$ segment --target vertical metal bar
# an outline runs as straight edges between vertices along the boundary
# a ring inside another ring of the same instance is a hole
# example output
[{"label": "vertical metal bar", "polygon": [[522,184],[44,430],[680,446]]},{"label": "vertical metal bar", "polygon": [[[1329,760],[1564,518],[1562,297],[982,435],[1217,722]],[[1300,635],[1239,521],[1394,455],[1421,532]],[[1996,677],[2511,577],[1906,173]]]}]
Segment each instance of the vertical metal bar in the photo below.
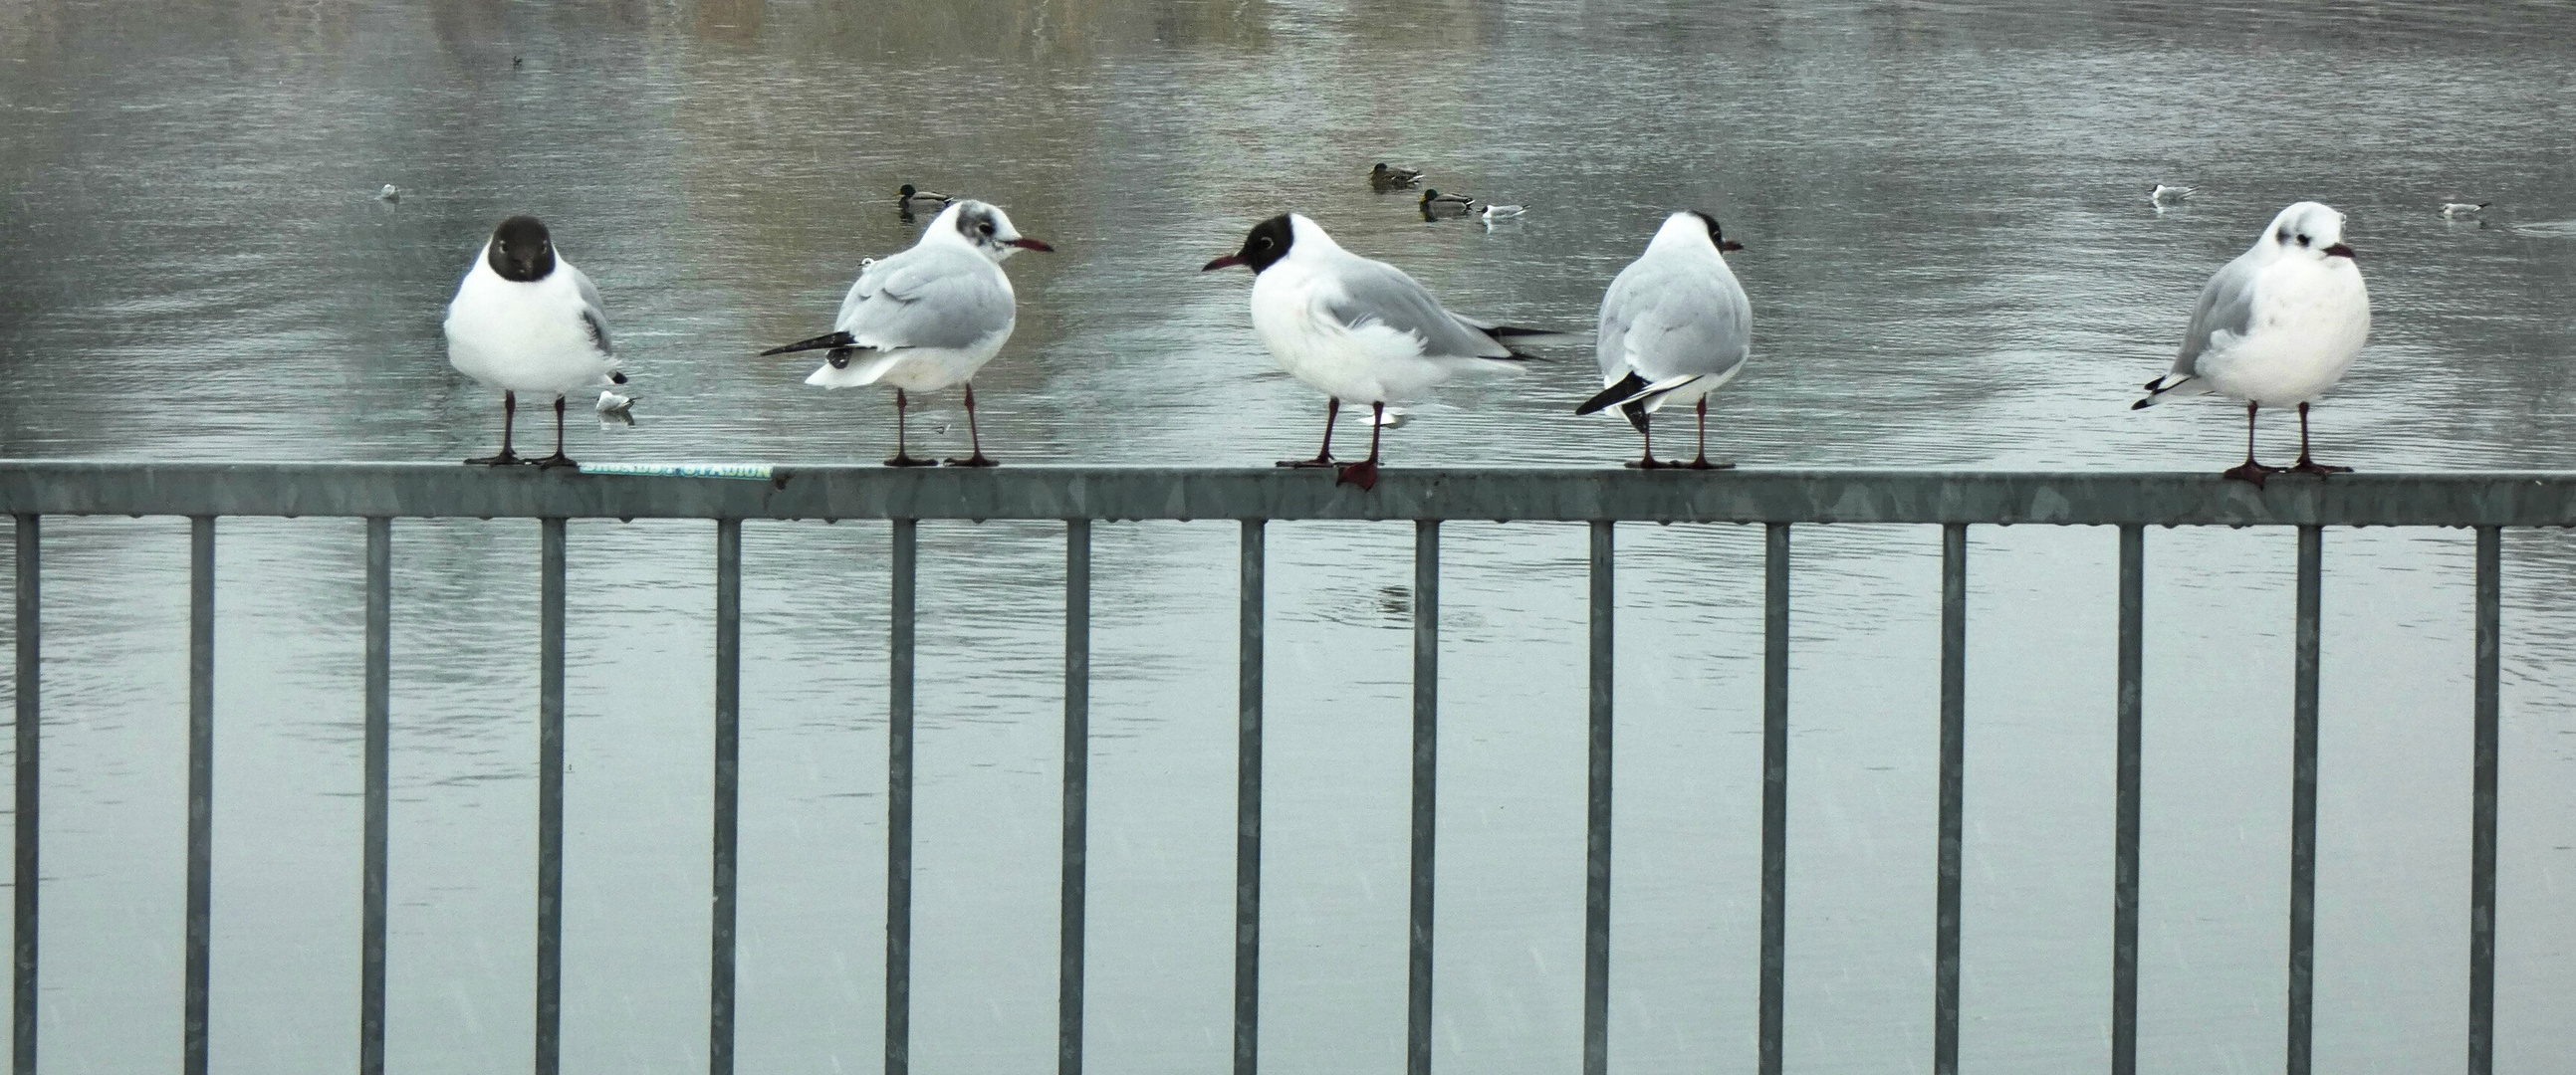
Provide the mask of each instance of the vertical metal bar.
[{"label": "vertical metal bar", "polygon": [[2475,669],[2469,1026],[2468,1075],[2489,1075],[2492,1070],[2499,756],[2500,614],[2500,527],[2477,527],[2475,575]]},{"label": "vertical metal bar", "polygon": [[2116,716],[2115,917],[2112,1046],[2112,1075],[2135,1075],[2139,955],[2139,896],[2143,643],[2143,525],[2123,523],[2120,527]]},{"label": "vertical metal bar", "polygon": [[2294,770],[2293,774],[2287,1040],[2287,1072],[2291,1075],[2309,1075],[2312,1055],[2314,908],[2318,728],[2321,526],[2305,525],[2298,528],[2298,546],[2294,704]]},{"label": "vertical metal bar", "polygon": [[1433,934],[1436,822],[1439,539],[1438,520],[1417,520],[1415,563],[1412,814],[1411,823],[1411,911],[1408,1012],[1408,1075],[1430,1075],[1433,1001]]},{"label": "vertical metal bar", "polygon": [[1607,1075],[1612,839],[1614,616],[1614,522],[1596,519],[1590,525],[1590,667],[1587,823],[1583,1075]]},{"label": "vertical metal bar", "polygon": [[912,853],[913,732],[915,617],[916,520],[895,518],[892,525],[893,548],[890,623],[888,854],[887,872],[884,1065],[885,1075],[904,1075],[908,1071]]},{"label": "vertical metal bar", "polygon": [[360,1034],[360,1075],[383,1075],[386,955],[389,782],[390,592],[391,559],[389,518],[375,517],[367,519],[365,677],[363,772],[364,790]]},{"label": "vertical metal bar", "polygon": [[561,518],[541,519],[541,681],[536,983],[536,1008],[534,1064],[537,1075],[558,1075],[560,1067],[561,903],[562,881],[565,629],[565,520]]},{"label": "vertical metal bar", "polygon": [[1064,765],[1061,816],[1062,822],[1058,1058],[1059,1075],[1081,1075],[1083,1056],[1087,860],[1087,783],[1090,658],[1091,520],[1068,519],[1066,544]]},{"label": "vertical metal bar", "polygon": [[717,521],[716,562],[716,612],[713,774],[711,949],[709,1075],[731,1075],[734,1067],[739,778],[741,563],[741,519],[723,517]]},{"label": "vertical metal bar", "polygon": [[38,949],[40,734],[40,517],[22,514],[15,517],[15,626],[16,638],[14,695],[15,745],[14,806],[15,812],[13,950],[13,1075],[35,1075],[37,1052],[37,964]]},{"label": "vertical metal bar", "polygon": [[1967,524],[1951,523],[1943,527],[1939,795],[1939,827],[1937,852],[1935,1030],[1933,1070],[1936,1075],[1956,1075],[1958,1065],[1961,951],[1961,878],[1963,831],[1964,735],[1964,686],[1967,600]]},{"label": "vertical metal bar", "polygon": [[1234,1075],[1257,1075],[1261,879],[1264,620],[1266,549],[1265,521],[1251,518],[1242,523],[1239,593],[1238,748],[1238,798],[1234,1020]]},{"label": "vertical metal bar", "polygon": [[1790,556],[1790,524],[1766,523],[1766,563],[1762,905],[1758,1045],[1759,1075],[1781,1075],[1785,972],[1785,892],[1788,735]]},{"label": "vertical metal bar", "polygon": [[191,518],[191,612],[190,616],[188,801],[184,969],[183,1070],[188,1075],[204,1075],[207,1070],[208,989],[210,968],[211,808],[214,636],[215,520],[207,515]]}]

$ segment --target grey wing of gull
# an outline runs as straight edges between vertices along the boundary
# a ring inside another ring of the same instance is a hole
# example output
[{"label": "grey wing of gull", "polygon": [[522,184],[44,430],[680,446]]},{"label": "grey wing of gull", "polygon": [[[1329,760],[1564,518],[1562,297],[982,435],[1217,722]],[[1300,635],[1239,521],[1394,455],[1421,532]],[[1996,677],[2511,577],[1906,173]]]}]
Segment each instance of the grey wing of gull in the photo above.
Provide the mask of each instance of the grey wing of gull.
[{"label": "grey wing of gull", "polygon": [[2208,282],[2198,300],[2181,350],[2172,371],[2187,376],[2197,376],[2197,360],[2207,349],[2214,334],[2222,332],[2238,337],[2249,334],[2254,318],[2255,284],[2260,267],[2249,252],[2223,266]]},{"label": "grey wing of gull", "polygon": [[581,315],[586,329],[595,347],[603,353],[613,352],[601,295],[589,277],[579,269],[566,265],[584,305]]},{"label": "grey wing of gull", "polygon": [[1332,269],[1342,285],[1342,294],[1327,301],[1327,313],[1348,327],[1374,322],[1425,340],[1425,356],[1504,358],[1512,356],[1510,349],[1473,324],[1446,310],[1421,284],[1391,265],[1353,256],[1338,261]]},{"label": "grey wing of gull", "polygon": [[1015,315],[1015,301],[998,266],[972,251],[933,247],[914,249],[867,267],[846,297],[835,326],[861,346],[882,349],[909,347],[965,348],[1011,326]]},{"label": "grey wing of gull", "polygon": [[1681,377],[1723,375],[1743,363],[1749,351],[1751,310],[1744,294],[1714,274],[1677,266],[1656,268],[1633,279],[1633,285],[1616,296],[1625,318],[1617,352],[1603,350],[1604,379],[1614,379],[1610,364],[1616,360],[1654,383]]}]

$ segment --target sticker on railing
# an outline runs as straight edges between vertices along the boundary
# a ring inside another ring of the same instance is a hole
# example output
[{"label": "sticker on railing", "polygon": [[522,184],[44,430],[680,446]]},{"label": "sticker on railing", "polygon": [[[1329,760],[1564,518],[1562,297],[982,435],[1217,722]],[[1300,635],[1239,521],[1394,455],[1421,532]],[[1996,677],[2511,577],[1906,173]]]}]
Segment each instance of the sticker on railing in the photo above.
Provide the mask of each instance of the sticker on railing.
[{"label": "sticker on railing", "polygon": [[583,463],[578,466],[579,473],[601,475],[651,476],[769,480],[773,478],[773,466],[765,464],[669,464],[647,463]]}]

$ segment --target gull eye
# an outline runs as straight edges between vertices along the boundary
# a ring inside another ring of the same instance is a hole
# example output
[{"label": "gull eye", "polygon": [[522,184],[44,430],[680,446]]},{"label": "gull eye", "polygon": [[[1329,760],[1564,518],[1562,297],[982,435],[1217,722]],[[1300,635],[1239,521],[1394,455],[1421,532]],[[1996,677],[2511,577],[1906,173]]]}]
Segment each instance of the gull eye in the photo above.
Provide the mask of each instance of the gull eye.
[{"label": "gull eye", "polygon": [[993,235],[995,232],[995,227],[990,221],[986,221],[979,224],[979,231],[985,235]]},{"label": "gull eye", "polygon": [[1266,249],[1272,245],[1272,240],[1266,236],[1261,236],[1255,238],[1255,246]]}]

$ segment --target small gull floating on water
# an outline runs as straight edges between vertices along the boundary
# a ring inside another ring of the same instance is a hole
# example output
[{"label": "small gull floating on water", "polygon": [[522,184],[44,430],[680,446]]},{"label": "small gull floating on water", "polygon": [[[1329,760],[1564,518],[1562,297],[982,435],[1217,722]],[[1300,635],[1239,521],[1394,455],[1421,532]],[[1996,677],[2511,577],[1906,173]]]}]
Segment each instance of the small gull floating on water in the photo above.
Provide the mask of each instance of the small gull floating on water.
[{"label": "small gull floating on water", "polygon": [[2173,205],[2193,197],[2197,192],[2197,188],[2188,186],[2157,184],[2150,190],[2150,203],[2160,207]]},{"label": "small gull floating on water", "polygon": [[2469,203],[2459,202],[2446,202],[2441,206],[2440,213],[2444,218],[2456,218],[2474,215],[2493,204],[2492,202]]},{"label": "small gull floating on water", "polygon": [[400,188],[393,184],[385,184],[376,195],[376,199],[390,203],[399,202],[403,192]]},{"label": "small gull floating on water", "polygon": [[631,410],[635,398],[609,390],[603,390],[595,405],[596,412],[602,416],[603,424],[614,422],[631,426],[635,423]]}]

